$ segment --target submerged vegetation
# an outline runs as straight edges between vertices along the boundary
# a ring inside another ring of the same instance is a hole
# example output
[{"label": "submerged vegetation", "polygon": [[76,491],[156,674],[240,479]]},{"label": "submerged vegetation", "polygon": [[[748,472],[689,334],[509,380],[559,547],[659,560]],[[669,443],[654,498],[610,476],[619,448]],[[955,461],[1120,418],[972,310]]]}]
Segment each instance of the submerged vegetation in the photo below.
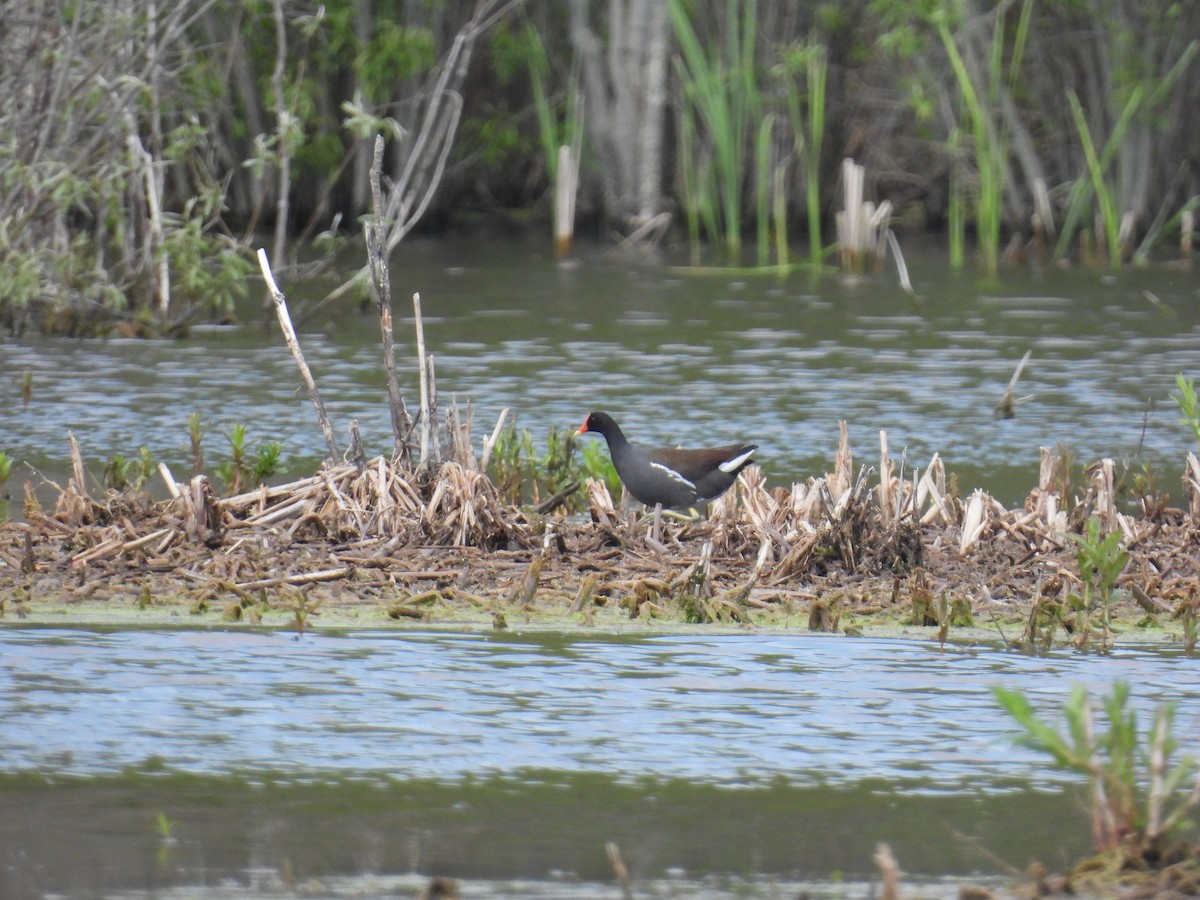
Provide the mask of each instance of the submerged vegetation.
[{"label": "submerged vegetation", "polygon": [[[372,201],[366,180],[375,136],[385,136],[387,251],[417,227],[442,228],[468,216],[528,211],[549,220],[561,146],[577,176],[580,224],[608,224],[623,236],[654,243],[671,220],[699,259],[713,247],[719,260],[741,262],[743,239],[752,236],[758,265],[793,266],[789,244],[806,240],[810,267],[828,258],[821,236],[834,219],[844,158],[865,172],[864,199],[891,210],[888,229],[948,229],[951,262],[964,263],[969,229],[986,272],[1023,258],[1117,266],[1147,259],[1172,239],[1190,265],[1193,211],[1200,197],[1196,84],[1200,7],[1170,0],[924,4],[893,0],[814,4],[628,0],[609,5],[586,0],[560,5],[484,0],[450,0],[412,5],[211,0],[40,3],[1,0],[0,114],[6,188],[0,194],[0,320],[10,331],[176,333],[197,317],[226,317],[252,270],[250,236],[270,227],[275,265],[285,266],[289,242],[354,233]],[[332,296],[367,287],[358,277]]]}]

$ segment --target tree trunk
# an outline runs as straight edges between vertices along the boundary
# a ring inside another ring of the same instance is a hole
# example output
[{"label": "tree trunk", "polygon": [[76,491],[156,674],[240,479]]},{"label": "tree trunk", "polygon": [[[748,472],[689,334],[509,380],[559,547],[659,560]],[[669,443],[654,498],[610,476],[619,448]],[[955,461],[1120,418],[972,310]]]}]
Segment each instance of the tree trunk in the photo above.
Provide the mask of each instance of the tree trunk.
[{"label": "tree trunk", "polygon": [[663,153],[669,25],[665,0],[610,0],[607,54],[593,29],[589,14],[589,0],[570,0],[571,43],[580,58],[589,137],[600,162],[602,188],[606,217],[628,231],[663,210]]}]

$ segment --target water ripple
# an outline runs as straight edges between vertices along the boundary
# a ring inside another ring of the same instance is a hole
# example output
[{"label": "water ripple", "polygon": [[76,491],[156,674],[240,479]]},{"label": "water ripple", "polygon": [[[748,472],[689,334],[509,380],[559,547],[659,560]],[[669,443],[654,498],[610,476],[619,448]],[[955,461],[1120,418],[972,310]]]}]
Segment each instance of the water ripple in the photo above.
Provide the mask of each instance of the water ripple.
[{"label": "water ripple", "polygon": [[914,778],[943,789],[974,788],[1030,777],[1039,783],[1064,778],[1010,740],[1015,729],[990,695],[993,685],[1020,687],[1043,709],[1056,711],[1075,683],[1103,693],[1117,677],[1135,684],[1135,699],[1145,710],[1166,697],[1180,702],[1178,722],[1193,730],[1200,711],[1200,682],[1181,687],[1179,653],[1128,649],[1105,657],[1064,654],[1034,657],[984,649],[938,651],[936,645],[775,635],[641,638],[540,638],[438,633],[325,635],[207,631],[107,632],[7,629],[0,632],[0,769],[96,775],[151,765],[160,770],[210,773],[357,774],[380,778],[414,777],[450,780],[494,774],[517,774],[527,768],[744,784],[783,779],[802,784]]}]

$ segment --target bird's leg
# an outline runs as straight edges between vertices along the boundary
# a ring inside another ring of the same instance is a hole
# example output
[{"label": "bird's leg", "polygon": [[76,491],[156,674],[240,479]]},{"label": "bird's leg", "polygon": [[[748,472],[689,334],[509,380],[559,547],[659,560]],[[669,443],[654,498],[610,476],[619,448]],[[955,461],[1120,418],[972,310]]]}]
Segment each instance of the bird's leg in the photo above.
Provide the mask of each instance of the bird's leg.
[{"label": "bird's leg", "polygon": [[704,515],[694,507],[690,508],[687,512],[682,512],[671,509],[663,509],[660,504],[656,504],[655,512],[648,512],[638,520],[639,525],[651,522],[653,520],[657,522],[664,518],[668,518],[691,524],[700,520]]},{"label": "bird's leg", "polygon": [[665,510],[663,514],[679,521],[691,524],[697,522],[702,518],[702,514],[695,507],[691,507],[685,512],[681,512],[673,510]]},{"label": "bird's leg", "polygon": [[657,503],[655,507],[653,519],[652,538],[656,543],[660,542],[663,507],[661,503]]}]

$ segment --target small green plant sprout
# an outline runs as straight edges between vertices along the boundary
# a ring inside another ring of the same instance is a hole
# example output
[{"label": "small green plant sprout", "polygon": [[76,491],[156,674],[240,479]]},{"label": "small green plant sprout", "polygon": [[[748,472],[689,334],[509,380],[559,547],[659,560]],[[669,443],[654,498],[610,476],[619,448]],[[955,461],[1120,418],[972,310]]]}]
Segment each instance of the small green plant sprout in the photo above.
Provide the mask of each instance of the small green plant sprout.
[{"label": "small green plant sprout", "polygon": [[1116,581],[1129,563],[1129,555],[1120,544],[1120,534],[1116,530],[1105,536],[1101,535],[1099,518],[1093,517],[1088,520],[1083,535],[1070,534],[1066,535],[1078,545],[1076,556],[1083,587],[1083,596],[1073,594],[1070,598],[1073,607],[1086,614],[1099,604],[1102,610],[1103,622],[1103,646],[1107,647],[1111,640],[1111,609]]},{"label": "small green plant sprout", "polygon": [[282,446],[274,442],[262,442],[253,451],[247,450],[246,433],[246,426],[239,423],[230,428],[227,436],[229,443],[229,459],[217,466],[217,477],[224,481],[227,493],[233,494],[238,493],[246,481],[253,481],[253,485],[259,485],[272,476],[284,471],[281,460],[283,452]]},{"label": "small green plant sprout", "polygon": [[202,425],[199,412],[193,412],[186,418],[186,424],[189,436],[193,468],[192,475],[199,475],[203,470]]},{"label": "small green plant sprout", "polygon": [[176,823],[170,820],[164,813],[159,812],[155,822],[155,829],[159,837],[160,842],[156,855],[156,863],[160,869],[165,870],[171,865],[172,852],[178,844],[178,840],[174,837],[172,833]]},{"label": "small green plant sprout", "polygon": [[140,448],[138,458],[130,459],[115,453],[109,460],[103,473],[103,483],[106,488],[116,491],[121,491],[127,489],[138,490],[155,474],[157,463],[148,448],[144,446]]},{"label": "small green plant sprout", "polygon": [[1176,385],[1178,393],[1173,396],[1182,414],[1181,421],[1191,429],[1198,445],[1200,445],[1200,398],[1197,394],[1194,379],[1187,377],[1181,372],[1176,374]]},{"label": "small green plant sprout", "polygon": [[1066,733],[1039,717],[1022,691],[996,687],[993,695],[1023,730],[1017,738],[1019,744],[1050,754],[1056,766],[1081,774],[1088,779],[1092,836],[1096,852],[1110,854],[1120,850],[1145,858],[1160,851],[1163,840],[1185,827],[1187,814],[1200,803],[1200,769],[1195,758],[1187,754],[1172,762],[1178,743],[1172,733],[1176,705],[1167,702],[1157,709],[1142,742],[1138,735],[1136,714],[1128,708],[1129,688],[1125,682],[1114,682],[1111,694],[1102,699],[1108,729],[1099,732],[1093,714],[1092,701],[1085,688],[1075,687],[1063,711],[1067,727]]},{"label": "small green plant sprout", "polygon": [[11,476],[12,468],[12,459],[4,452],[0,450],[0,485],[4,484]]},{"label": "small green plant sprout", "polygon": [[248,450],[247,431],[245,424],[237,423],[232,426],[227,436],[230,447],[230,458],[217,466],[217,475],[225,484],[227,493],[236,494],[241,491],[245,482],[252,481],[254,485],[260,484],[270,477],[284,471],[281,462],[282,446],[275,442],[262,442],[252,451]]},{"label": "small green plant sprout", "polygon": [[606,482],[612,492],[619,495],[620,483],[611,462],[601,448],[602,442],[577,443],[569,430],[551,429],[547,435],[545,453],[538,453],[529,430],[509,425],[500,431],[491,452],[488,465],[489,476],[508,502],[529,503],[546,511],[562,506],[569,511],[578,511],[581,495],[580,488],[586,478],[597,478]]},{"label": "small green plant sprout", "polygon": [[258,445],[253,455],[251,470],[256,483],[261,484],[269,478],[285,471],[281,463],[282,447],[278,442],[263,442]]},{"label": "small green plant sprout", "polygon": [[156,818],[155,826],[160,837],[164,842],[171,843],[176,842],[172,835],[172,831],[176,823],[170,820],[165,813],[159,812]]}]

